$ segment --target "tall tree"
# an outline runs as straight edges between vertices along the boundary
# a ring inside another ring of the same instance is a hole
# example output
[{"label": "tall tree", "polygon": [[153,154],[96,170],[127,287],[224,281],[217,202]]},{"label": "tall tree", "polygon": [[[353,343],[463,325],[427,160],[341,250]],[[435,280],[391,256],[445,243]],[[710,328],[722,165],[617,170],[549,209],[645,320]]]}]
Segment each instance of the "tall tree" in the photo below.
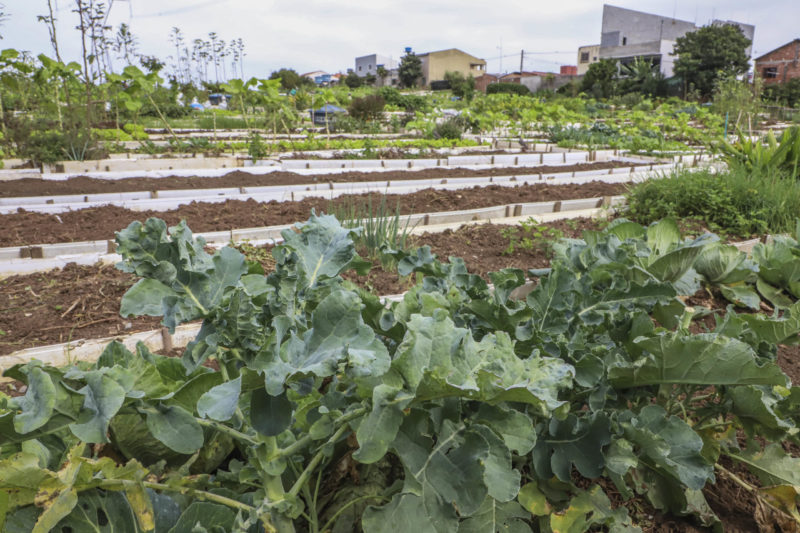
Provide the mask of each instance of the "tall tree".
[{"label": "tall tree", "polygon": [[398,69],[398,75],[401,85],[405,87],[415,87],[422,76],[422,64],[421,59],[412,52],[408,52],[401,60]]},{"label": "tall tree", "polygon": [[617,73],[617,65],[614,60],[604,59],[590,65],[581,83],[581,91],[586,92],[597,98],[607,98],[613,96],[615,91],[616,85],[614,79]]},{"label": "tall tree", "polygon": [[703,98],[712,95],[717,80],[722,76],[737,76],[747,72],[749,65],[746,50],[751,43],[738,26],[730,24],[705,26],[678,38],[672,55],[678,56],[674,65],[674,73],[683,79],[685,91],[694,88]]}]

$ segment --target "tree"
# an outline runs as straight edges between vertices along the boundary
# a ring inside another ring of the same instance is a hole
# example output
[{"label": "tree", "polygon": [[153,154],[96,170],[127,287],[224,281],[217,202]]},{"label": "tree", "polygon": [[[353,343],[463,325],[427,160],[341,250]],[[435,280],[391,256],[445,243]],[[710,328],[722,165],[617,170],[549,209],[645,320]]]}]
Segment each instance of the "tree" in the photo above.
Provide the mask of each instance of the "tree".
[{"label": "tree", "polygon": [[638,56],[633,62],[619,66],[622,78],[619,83],[620,92],[625,94],[635,92],[649,96],[662,96],[666,93],[665,81],[663,76],[657,66],[651,61]]},{"label": "tree", "polygon": [[459,72],[449,71],[445,73],[444,79],[450,84],[450,88],[454,96],[462,98],[468,101],[472,100],[475,90],[475,79],[471,76],[465,76]]},{"label": "tree", "polygon": [[282,68],[280,70],[274,71],[270,74],[269,79],[280,79],[282,88],[287,91],[305,86],[313,85],[312,81],[299,75],[294,69]]},{"label": "tree", "polygon": [[383,65],[379,65],[376,70],[378,80],[380,78],[381,86],[385,85],[385,79],[389,76],[389,72]]},{"label": "tree", "polygon": [[401,60],[398,70],[398,76],[403,87],[415,87],[418,81],[422,76],[422,61],[412,52],[408,52]]},{"label": "tree", "polygon": [[362,86],[365,81],[354,72],[352,71],[345,77],[344,82],[349,88],[354,89]]},{"label": "tree", "polygon": [[685,91],[692,87],[704,98],[712,94],[717,80],[723,76],[738,76],[746,72],[749,68],[746,50],[751,43],[738,26],[730,24],[703,27],[678,38],[672,55],[678,56],[674,65],[674,74],[683,79]]},{"label": "tree", "polygon": [[608,98],[613,96],[616,88],[614,79],[617,73],[617,66],[615,60],[603,59],[590,65],[583,79],[581,86],[581,91],[586,92],[597,98]]}]

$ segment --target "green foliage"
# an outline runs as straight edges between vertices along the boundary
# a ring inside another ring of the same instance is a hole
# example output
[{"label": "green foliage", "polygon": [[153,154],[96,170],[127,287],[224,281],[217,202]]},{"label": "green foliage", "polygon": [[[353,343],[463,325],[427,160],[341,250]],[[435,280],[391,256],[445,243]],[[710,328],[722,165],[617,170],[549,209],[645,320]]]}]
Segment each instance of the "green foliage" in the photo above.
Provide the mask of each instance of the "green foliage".
[{"label": "green foliage", "polygon": [[764,87],[763,96],[765,100],[773,101],[791,107],[800,107],[800,78],[794,78],[782,83],[769,84]]},{"label": "green foliage", "polygon": [[794,182],[757,175],[740,170],[734,170],[717,174],[707,171],[678,171],[657,180],[650,180],[633,186],[627,194],[628,204],[627,216],[641,223],[645,224],[667,217],[699,219],[707,224],[711,229],[743,237],[762,234],[766,232],[780,233],[793,227],[794,218],[800,207],[800,190]]},{"label": "green foliage", "polygon": [[[416,87],[422,75],[421,59],[412,52],[408,52],[402,57],[398,67],[398,75],[401,86],[408,88]],[[425,80],[428,82],[431,80]]]},{"label": "green foliage", "polygon": [[300,76],[294,69],[282,68],[272,72],[269,77],[270,80],[280,80],[281,88],[286,91],[290,91],[293,89],[298,89],[303,87],[314,88],[314,81]]},{"label": "green foliage", "polygon": [[[308,222],[283,233],[284,242],[272,251],[277,266],[269,276],[229,247],[209,255],[184,224],[169,229],[158,219],[133,224],[117,236],[123,269],[144,277],[123,298],[123,314],[163,315],[166,326],[202,319],[202,329],[180,359],[154,355],[140,344],[134,353],[112,342],[97,361],[58,369],[36,362],[15,366],[5,374],[28,385],[24,397],[0,396],[0,502],[7,531],[92,530],[113,515],[115,526],[132,531],[183,531],[200,526],[216,531],[322,531],[340,523],[372,532],[544,530],[637,530],[622,504],[613,510],[603,485],[585,479],[606,476],[623,502],[637,494],[663,513],[693,514],[706,527],[720,526],[701,490],[715,481],[715,472],[726,474],[725,455],[749,467],[769,488],[793,495],[789,500],[768,500],[789,513],[796,496],[796,463],[779,444],[797,435],[799,393],[775,363],[775,342],[796,342],[800,326],[800,304],[792,304],[783,316],[726,314],[713,331],[694,336],[689,329],[696,312],[681,303],[705,278],[693,268],[715,237],[683,240],[674,222],[666,220],[646,228],[620,219],[605,230],[555,244],[552,270],[532,272],[539,280],[522,300],[510,295],[525,284],[524,272],[512,268],[490,274],[493,290],[456,258],[440,263],[426,247],[413,251],[382,249],[396,261],[399,275],[417,275],[418,283],[398,302],[387,304],[342,280],[340,273],[363,266],[353,243],[359,231],[341,227],[333,217],[312,215]],[[706,279],[731,281],[741,262],[705,257]],[[744,431],[752,446],[739,450],[736,430]],[[105,443],[103,459],[89,452],[88,444]],[[215,359],[219,372],[202,364]]]},{"label": "green foliage", "polygon": [[768,133],[764,142],[760,139],[754,139],[746,136],[740,132],[736,141],[732,143],[724,141],[717,146],[724,160],[733,168],[763,176],[769,176],[775,178],[785,177],[796,180],[800,177],[800,127],[794,126],[784,131],[779,141],[775,137],[772,131]]},{"label": "green foliage", "polygon": [[442,122],[436,124],[432,131],[432,139],[441,139],[460,140],[465,130],[465,120],[459,116],[448,118]]},{"label": "green foliage", "polygon": [[[643,94],[652,97],[665,95],[667,90],[665,80],[658,67],[653,65],[652,62],[642,58],[636,58],[634,62],[620,65],[620,72],[621,78],[618,82],[618,91],[624,94],[633,93]],[[593,93],[593,86],[587,89]]]},{"label": "green foliage", "polygon": [[459,72],[451,72],[449,71],[445,73],[444,79],[450,84],[450,88],[454,96],[470,101],[475,93],[475,78],[470,75],[465,76]]},{"label": "green foliage", "polygon": [[525,86],[517,83],[508,83],[503,82],[499,83],[495,83],[488,85],[486,91],[487,95],[494,94],[515,94],[521,96],[527,96],[531,94],[529,89]]},{"label": "green foliage", "polygon": [[564,237],[563,231],[544,224],[539,224],[532,218],[521,222],[518,227],[512,227],[506,228],[501,231],[501,235],[509,241],[507,248],[503,253],[507,255],[512,254],[518,249],[528,251],[541,251],[548,255],[552,252],[552,243],[559,240]]},{"label": "green foliage", "polygon": [[352,89],[358,88],[364,85],[364,79],[359,76],[353,71],[352,71],[345,77],[344,82],[346,86]]},{"label": "green foliage", "polygon": [[597,62],[590,65],[581,83],[581,91],[591,94],[595,99],[608,98],[613,96],[616,92],[616,85],[615,78],[617,74],[617,66],[616,61],[609,59],[602,59]]},{"label": "green foliage", "polygon": [[366,122],[380,120],[383,116],[383,112],[386,102],[380,94],[372,94],[361,98],[354,98],[348,108],[348,112],[351,117]]},{"label": "green foliage", "polygon": [[265,158],[269,152],[269,147],[263,141],[259,133],[254,131],[249,134],[248,145],[248,154],[253,162],[254,163],[261,159]]},{"label": "green foliage", "polygon": [[717,80],[713,96],[713,110],[722,116],[727,115],[731,126],[729,131],[737,131],[742,124],[746,124],[750,130],[757,127],[759,113],[761,109],[761,82],[757,77],[753,84],[730,77],[722,76]]},{"label": "green foliage", "polygon": [[738,26],[730,24],[704,26],[677,39],[673,53],[677,58],[674,64],[674,73],[683,80],[686,87],[692,89],[705,98],[711,96],[718,79],[723,76],[734,77],[746,73],[749,67],[746,49],[751,43]]}]

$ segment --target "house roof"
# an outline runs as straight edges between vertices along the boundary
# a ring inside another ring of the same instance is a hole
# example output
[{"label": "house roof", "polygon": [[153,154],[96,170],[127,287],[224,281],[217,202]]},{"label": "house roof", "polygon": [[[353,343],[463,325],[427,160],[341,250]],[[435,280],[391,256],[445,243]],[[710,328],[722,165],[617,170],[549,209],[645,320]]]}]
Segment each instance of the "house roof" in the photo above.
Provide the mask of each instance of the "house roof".
[{"label": "house roof", "polygon": [[300,75],[302,77],[312,77],[326,74],[326,72],[319,70],[315,71],[313,71],[305,73]]},{"label": "house roof", "polygon": [[455,48],[446,49],[433,51],[420,54],[417,54],[417,57],[422,57],[443,52],[448,52],[455,51],[480,61],[486,61],[482,59],[467,53],[459,49]]},{"label": "house roof", "polygon": [[787,46],[800,42],[800,38],[797,38],[778,47],[760,56],[755,59],[757,61]]}]

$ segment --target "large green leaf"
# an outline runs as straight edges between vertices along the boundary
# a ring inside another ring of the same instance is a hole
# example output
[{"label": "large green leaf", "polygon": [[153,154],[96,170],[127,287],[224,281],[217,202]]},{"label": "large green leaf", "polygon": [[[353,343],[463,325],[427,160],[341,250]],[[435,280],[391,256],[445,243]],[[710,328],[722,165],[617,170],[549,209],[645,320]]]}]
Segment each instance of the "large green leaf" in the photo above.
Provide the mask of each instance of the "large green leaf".
[{"label": "large green leaf", "polygon": [[354,458],[362,463],[373,463],[383,458],[394,439],[402,423],[404,415],[404,410],[414,398],[412,394],[389,385],[381,384],[373,389],[373,404],[372,411],[359,425],[356,435],[360,447],[354,454]]},{"label": "large green leaf", "polygon": [[713,481],[713,466],[706,461],[701,454],[703,443],[702,439],[686,422],[675,416],[669,416],[661,406],[649,405],[636,414],[625,413],[619,418],[626,438],[638,447],[640,455],[646,458],[643,462],[651,468],[674,477],[690,489],[702,489],[707,481]]},{"label": "large green leaf", "polygon": [[759,364],[751,347],[741,341],[712,333],[687,336],[677,332],[649,338],[636,339],[635,344],[645,352],[642,358],[632,363],[619,363],[609,369],[609,378],[616,387],[626,388],[669,383],[701,385],[743,385],[748,384],[785,385],[787,379],[778,366],[772,363]]},{"label": "large green leaf", "polygon": [[584,477],[595,478],[602,474],[605,463],[603,448],[611,442],[610,421],[604,413],[596,413],[590,416],[579,418],[571,414],[564,420],[552,418],[539,435],[533,453],[533,463],[539,477],[545,479],[555,475],[562,481],[571,481],[571,472],[573,464]]},{"label": "large green leaf", "polygon": [[181,515],[177,523],[169,531],[169,533],[189,533],[196,530],[196,527],[204,528],[203,531],[214,531],[218,526],[225,531],[231,531],[235,523],[236,515],[231,508],[220,504],[196,501],[190,505]]},{"label": "large green leaf", "polygon": [[108,442],[107,434],[109,422],[123,404],[125,399],[125,390],[115,381],[98,371],[86,372],[86,385],[77,392],[84,396],[83,410],[78,421],[70,425],[71,432],[85,443],[103,443]]},{"label": "large green leaf", "polygon": [[184,222],[167,230],[163,221],[150,218],[143,224],[134,221],[127,229],[117,233],[118,251],[124,259],[117,267],[149,279],[138,282],[123,298],[122,308],[125,314],[164,314],[164,325],[173,330],[177,324],[206,316],[216,306],[220,304],[227,289],[236,285],[247,270],[243,256],[233,248],[225,247],[212,256],[205,252],[203,239],[194,239],[191,232]]},{"label": "large green leaf", "polygon": [[695,270],[713,284],[731,284],[741,282],[758,270],[757,266],[747,259],[747,255],[734,246],[716,242],[705,246],[694,264]]},{"label": "large green leaf", "polygon": [[202,417],[209,418],[219,421],[224,421],[230,419],[234,414],[237,408],[241,389],[241,376],[233,380],[228,381],[214,387],[200,397],[197,404],[197,412]]},{"label": "large green leaf", "polygon": [[515,501],[500,503],[489,497],[484,502],[477,512],[471,517],[459,523],[458,533],[530,533],[531,529],[525,521],[531,516]]},{"label": "large green leaf", "polygon": [[747,465],[752,472],[759,478],[764,485],[779,485],[784,484],[800,487],[800,458],[792,457],[778,443],[767,446],[763,451],[727,452],[732,458]]},{"label": "large green leaf", "polygon": [[412,317],[408,332],[415,339],[427,339],[421,343],[422,350],[401,348],[399,359],[393,369],[399,372],[410,386],[418,382],[417,393],[419,400],[451,396],[472,398],[490,402],[512,401],[530,404],[538,408],[541,413],[547,413],[564,405],[557,398],[558,390],[571,385],[574,369],[560,360],[532,355],[526,359],[517,358],[511,339],[503,332],[485,336],[480,342],[476,342],[466,329],[456,327],[444,311],[436,310],[433,317]]},{"label": "large green leaf", "polygon": [[407,493],[401,493],[394,496],[389,503],[381,507],[369,507],[364,511],[362,526],[365,533],[455,533],[458,526],[458,520],[452,510],[446,512],[435,502],[427,507],[423,496]]},{"label": "large green leaf", "polygon": [[254,428],[260,433],[267,436],[276,436],[282,432],[290,426],[292,419],[293,411],[291,402],[288,400],[285,393],[275,396],[270,395],[263,389],[256,389],[251,393],[250,413],[251,421]]},{"label": "large green leaf", "polygon": [[312,328],[301,337],[294,335],[281,348],[280,358],[269,362],[263,369],[266,375],[267,392],[274,395],[280,394],[288,378],[294,376],[313,375],[325,377],[335,374],[341,364],[345,364],[349,375],[355,377],[380,376],[388,370],[390,362],[389,354],[385,346],[377,337],[374,331],[364,323],[361,313],[362,303],[356,292],[337,290],[325,297],[316,308],[312,316]]},{"label": "large green leaf", "polygon": [[457,425],[449,420],[445,420],[435,444],[427,437],[416,432],[417,428],[412,424],[403,424],[393,444],[393,448],[406,469],[408,479],[415,481],[418,485],[412,492],[422,497],[427,502],[429,498],[438,501],[437,505],[454,506],[462,516],[469,516],[478,510],[488,493],[484,478],[485,470],[483,465],[489,456],[489,443],[479,433],[469,430],[463,424]]},{"label": "large green leaf", "polygon": [[664,219],[649,226],[646,231],[647,243],[657,256],[662,256],[666,253],[681,241],[681,234],[676,222],[672,219]]},{"label": "large green leaf", "polygon": [[146,425],[153,436],[175,452],[186,454],[194,453],[203,446],[204,438],[202,428],[193,416],[181,407],[160,405],[146,413]]},{"label": "large green leaf", "polygon": [[17,407],[21,412],[14,417],[14,428],[18,433],[25,434],[41,427],[47,423],[51,416],[56,402],[56,389],[49,374],[37,366],[27,365],[28,388],[24,396],[16,400]]},{"label": "large green leaf", "polygon": [[282,234],[286,248],[293,250],[299,281],[298,291],[308,287],[314,287],[320,280],[338,275],[355,258],[355,249],[351,236],[352,230],[343,228],[334,216],[328,215],[317,216],[313,211],[310,218],[305,224],[298,225],[299,233],[292,230],[284,230]]}]

